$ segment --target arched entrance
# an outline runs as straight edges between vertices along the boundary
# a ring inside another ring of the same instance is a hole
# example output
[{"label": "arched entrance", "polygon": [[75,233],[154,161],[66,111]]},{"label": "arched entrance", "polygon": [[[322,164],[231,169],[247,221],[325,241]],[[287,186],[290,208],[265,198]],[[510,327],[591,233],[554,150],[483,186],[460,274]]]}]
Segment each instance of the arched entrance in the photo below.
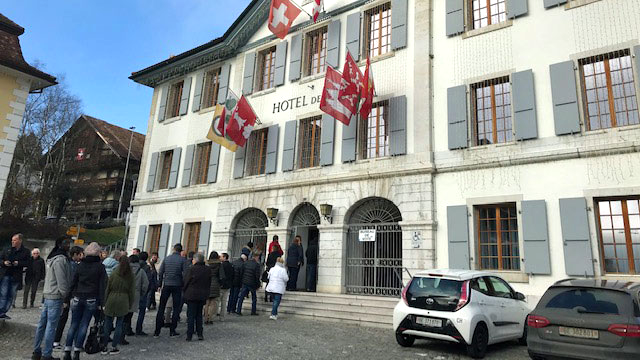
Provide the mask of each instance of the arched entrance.
[{"label": "arched entrance", "polygon": [[397,206],[387,199],[375,197],[363,200],[356,204],[348,217],[348,223],[346,261],[346,292],[350,294],[386,296],[399,297],[403,284],[396,274],[402,274],[402,231],[398,222],[403,219]]},{"label": "arched entrance", "polygon": [[[303,250],[305,250],[305,266],[300,267],[297,284],[297,289],[315,290],[315,286],[311,286],[311,283],[307,284],[307,275],[307,270],[308,260],[306,255],[306,251],[311,244],[318,251],[319,233],[317,227],[320,223],[320,216],[316,208],[310,203],[302,203],[293,211],[290,218],[288,246],[292,243],[295,236],[300,235],[302,239]],[[317,284],[317,263],[315,269],[315,274],[311,274],[314,278],[314,284]]]},{"label": "arched entrance", "polygon": [[[268,225],[268,221],[266,215],[260,209],[254,208],[247,208],[238,215],[234,225],[233,224],[234,232],[231,253],[232,258],[234,259],[240,256],[242,248],[250,241],[254,243],[254,249],[260,249],[264,254],[266,250],[267,234],[265,229]],[[263,255],[262,259],[264,260],[267,255]]]}]

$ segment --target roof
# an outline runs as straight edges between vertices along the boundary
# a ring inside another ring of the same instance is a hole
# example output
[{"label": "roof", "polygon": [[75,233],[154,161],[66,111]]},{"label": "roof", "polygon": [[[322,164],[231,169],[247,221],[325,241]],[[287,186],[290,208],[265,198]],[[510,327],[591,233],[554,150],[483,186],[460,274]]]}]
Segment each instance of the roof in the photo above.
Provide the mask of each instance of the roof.
[{"label": "roof", "polygon": [[557,287],[577,287],[596,288],[600,288],[624,291],[639,290],[640,288],[640,282],[626,281],[615,280],[593,279],[579,279],[571,278],[569,279],[561,280],[557,282],[552,286]]},{"label": "roof", "polygon": [[2,65],[23,73],[34,77],[40,80],[32,83],[30,91],[39,90],[57,84],[56,78],[28,64],[25,60],[23,56],[19,40],[19,36],[24,33],[24,29],[0,13],[0,65]]},{"label": "roof", "polygon": [[117,155],[126,159],[128,152],[130,138],[133,133],[133,137],[131,145],[131,159],[141,161],[145,138],[143,134],[114,125],[102,120],[86,115],[82,115],[79,119],[83,119],[89,123],[103,140],[110,146]]},{"label": "roof", "polygon": [[484,271],[469,270],[453,269],[434,269],[430,270],[425,270],[417,272],[414,276],[421,276],[425,277],[434,275],[440,277],[452,278],[460,280],[467,280],[478,277],[483,276],[489,276],[494,274]]}]

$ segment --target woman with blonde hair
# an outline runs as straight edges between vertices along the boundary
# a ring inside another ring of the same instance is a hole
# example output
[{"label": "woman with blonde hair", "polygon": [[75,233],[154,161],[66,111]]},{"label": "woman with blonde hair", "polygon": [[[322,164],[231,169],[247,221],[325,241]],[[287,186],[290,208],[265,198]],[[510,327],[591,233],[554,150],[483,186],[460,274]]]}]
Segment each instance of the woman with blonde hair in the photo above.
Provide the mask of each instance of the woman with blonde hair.
[{"label": "woman with blonde hair", "polygon": [[266,291],[272,294],[274,299],[270,319],[277,320],[278,310],[282,297],[285,293],[286,285],[289,280],[289,277],[284,265],[284,259],[281,257],[277,257],[276,265],[271,268],[268,273],[268,279],[269,281],[267,286]]}]

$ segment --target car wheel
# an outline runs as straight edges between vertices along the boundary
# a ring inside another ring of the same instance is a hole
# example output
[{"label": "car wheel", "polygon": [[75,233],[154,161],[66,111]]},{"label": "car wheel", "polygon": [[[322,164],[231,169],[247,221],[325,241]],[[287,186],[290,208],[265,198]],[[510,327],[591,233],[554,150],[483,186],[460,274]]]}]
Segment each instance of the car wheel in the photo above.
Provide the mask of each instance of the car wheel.
[{"label": "car wheel", "polygon": [[398,333],[396,333],[396,340],[399,345],[403,347],[410,347],[413,345],[415,341],[415,337],[411,335],[405,335]]},{"label": "car wheel", "polygon": [[528,328],[526,324],[525,322],[525,324],[522,337],[519,338],[518,341],[520,345],[525,346],[527,345],[527,342]]},{"label": "car wheel", "polygon": [[471,344],[467,346],[467,352],[470,357],[475,358],[484,358],[487,349],[488,341],[489,336],[487,326],[483,323],[479,323],[474,331]]}]

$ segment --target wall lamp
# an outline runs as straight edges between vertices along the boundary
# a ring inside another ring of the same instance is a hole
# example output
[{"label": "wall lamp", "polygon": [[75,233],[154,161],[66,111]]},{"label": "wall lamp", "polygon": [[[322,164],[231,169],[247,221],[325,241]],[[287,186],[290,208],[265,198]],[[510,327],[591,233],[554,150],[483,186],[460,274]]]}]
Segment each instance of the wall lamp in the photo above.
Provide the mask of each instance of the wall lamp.
[{"label": "wall lamp", "polygon": [[332,222],[332,205],[328,204],[320,204],[320,211],[323,218],[331,224]]},{"label": "wall lamp", "polygon": [[267,208],[267,216],[270,220],[270,222],[276,226],[278,226],[278,221],[277,217],[278,213],[279,210],[276,208]]}]

